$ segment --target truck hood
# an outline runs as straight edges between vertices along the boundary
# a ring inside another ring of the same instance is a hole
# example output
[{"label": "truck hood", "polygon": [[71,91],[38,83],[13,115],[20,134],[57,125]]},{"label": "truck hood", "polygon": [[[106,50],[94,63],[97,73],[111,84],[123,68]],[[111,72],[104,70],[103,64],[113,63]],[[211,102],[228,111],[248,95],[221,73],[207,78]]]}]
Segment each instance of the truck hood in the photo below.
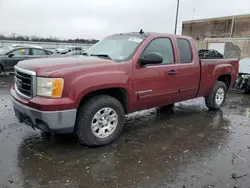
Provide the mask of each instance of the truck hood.
[{"label": "truck hood", "polygon": [[102,58],[95,57],[79,56],[75,56],[73,57],[62,57],[42,58],[35,59],[20,61],[17,65],[17,67],[28,70],[36,72],[36,74],[40,76],[49,77],[51,74],[65,70],[72,69],[84,69],[90,67],[94,67],[105,66],[113,64],[116,64],[116,62],[112,60],[100,59]]}]

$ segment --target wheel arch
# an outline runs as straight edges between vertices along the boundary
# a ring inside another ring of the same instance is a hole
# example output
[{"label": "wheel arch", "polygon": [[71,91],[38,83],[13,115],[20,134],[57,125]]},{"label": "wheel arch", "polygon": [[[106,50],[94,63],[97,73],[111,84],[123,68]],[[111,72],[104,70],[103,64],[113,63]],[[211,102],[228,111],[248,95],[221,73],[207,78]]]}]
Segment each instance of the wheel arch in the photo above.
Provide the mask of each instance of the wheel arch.
[{"label": "wheel arch", "polygon": [[116,98],[122,105],[126,114],[129,113],[129,96],[128,92],[125,88],[119,87],[111,87],[113,88],[101,89],[92,91],[83,96],[81,99],[78,107],[85,104],[87,100],[88,100],[93,97],[99,95],[107,95]]},{"label": "wheel arch", "polygon": [[233,77],[229,74],[222,74],[224,75],[220,75],[217,79],[216,81],[221,81],[225,83],[227,87],[227,90],[229,90],[231,84],[232,78]]}]

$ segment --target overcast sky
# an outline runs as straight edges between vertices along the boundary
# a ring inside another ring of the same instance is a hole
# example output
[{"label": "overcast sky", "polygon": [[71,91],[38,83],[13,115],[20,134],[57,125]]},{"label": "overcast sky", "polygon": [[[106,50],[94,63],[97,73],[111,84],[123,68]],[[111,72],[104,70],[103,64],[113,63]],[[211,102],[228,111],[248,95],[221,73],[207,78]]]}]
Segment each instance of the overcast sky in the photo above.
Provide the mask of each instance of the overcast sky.
[{"label": "overcast sky", "polygon": [[[61,38],[93,38],[100,39],[108,35],[119,32],[139,31],[142,27],[146,31],[151,31],[169,33],[173,33],[177,0],[0,0],[0,33],[7,35],[14,33],[25,35],[35,35],[44,37],[55,36]],[[250,14],[250,0],[238,0],[234,1],[224,0],[180,0],[180,11],[178,25],[178,32],[181,33],[181,21],[192,19],[193,13],[193,9],[195,9],[194,17],[195,19],[242,14]]]}]

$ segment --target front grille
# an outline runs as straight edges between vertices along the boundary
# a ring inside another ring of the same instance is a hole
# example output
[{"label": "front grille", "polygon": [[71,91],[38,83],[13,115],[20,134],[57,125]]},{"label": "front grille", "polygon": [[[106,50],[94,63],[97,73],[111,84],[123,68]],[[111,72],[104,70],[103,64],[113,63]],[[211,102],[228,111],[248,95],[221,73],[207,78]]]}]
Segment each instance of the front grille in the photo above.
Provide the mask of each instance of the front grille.
[{"label": "front grille", "polygon": [[15,86],[17,91],[21,96],[29,98],[32,98],[33,92],[33,75],[26,73],[29,71],[23,71],[20,69],[15,69]]}]

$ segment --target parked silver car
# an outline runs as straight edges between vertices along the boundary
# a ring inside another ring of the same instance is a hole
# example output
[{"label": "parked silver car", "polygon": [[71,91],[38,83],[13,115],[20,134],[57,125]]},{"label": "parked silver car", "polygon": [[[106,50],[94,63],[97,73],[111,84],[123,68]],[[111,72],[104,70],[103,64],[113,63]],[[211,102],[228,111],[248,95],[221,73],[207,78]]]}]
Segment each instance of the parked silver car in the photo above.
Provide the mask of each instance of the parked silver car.
[{"label": "parked silver car", "polygon": [[28,59],[41,58],[49,57],[53,55],[53,52],[44,49],[31,47],[17,47],[15,48],[7,48],[2,51],[0,57],[0,73],[5,72],[10,72],[14,71],[14,66],[20,61]]}]

